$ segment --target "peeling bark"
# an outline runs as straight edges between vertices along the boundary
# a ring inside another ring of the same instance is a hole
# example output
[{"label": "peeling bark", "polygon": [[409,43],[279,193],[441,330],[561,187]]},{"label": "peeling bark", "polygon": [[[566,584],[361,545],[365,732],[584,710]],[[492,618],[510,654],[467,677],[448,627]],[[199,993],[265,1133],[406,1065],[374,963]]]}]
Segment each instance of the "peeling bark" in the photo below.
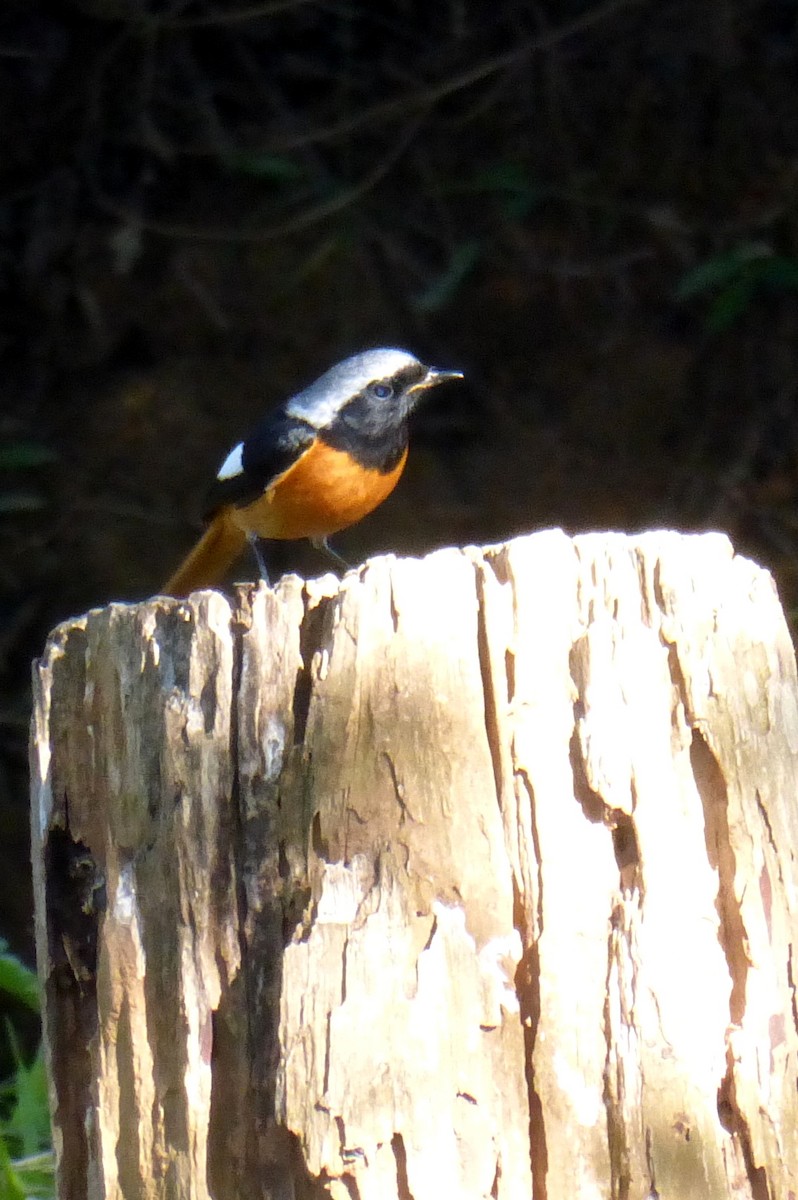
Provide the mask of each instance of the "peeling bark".
[{"label": "peeling bark", "polygon": [[234,605],[215,593],[98,610],[55,630],[34,673],[32,822],[38,951],[61,1200],[134,1197],[404,1200],[549,1198],[794,1200],[798,1190],[798,1031],[794,937],[798,899],[798,690],[793,650],[770,578],[717,535],[594,535],[569,539],[556,530],[485,550],[442,551],[420,562],[378,559],[344,578],[240,589]]}]

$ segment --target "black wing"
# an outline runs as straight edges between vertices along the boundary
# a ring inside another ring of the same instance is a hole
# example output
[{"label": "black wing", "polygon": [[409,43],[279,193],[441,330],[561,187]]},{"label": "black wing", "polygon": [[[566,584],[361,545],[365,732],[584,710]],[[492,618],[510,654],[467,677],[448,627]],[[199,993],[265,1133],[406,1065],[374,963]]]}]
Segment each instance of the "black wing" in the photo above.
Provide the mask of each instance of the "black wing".
[{"label": "black wing", "polygon": [[242,457],[242,472],[230,478],[215,481],[207,497],[205,517],[210,518],[220,508],[227,505],[243,507],[255,500],[266,490],[270,483],[287,470],[313,442],[317,432],[305,421],[287,414],[282,407],[267,417],[243,442]]}]

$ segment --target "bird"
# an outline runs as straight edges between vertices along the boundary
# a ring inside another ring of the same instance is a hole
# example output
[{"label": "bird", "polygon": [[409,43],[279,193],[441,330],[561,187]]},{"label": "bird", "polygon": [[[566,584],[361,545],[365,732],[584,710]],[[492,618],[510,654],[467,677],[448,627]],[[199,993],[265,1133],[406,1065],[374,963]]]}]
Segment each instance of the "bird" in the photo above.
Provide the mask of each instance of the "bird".
[{"label": "bird", "polygon": [[259,547],[259,539],[292,540],[306,538],[344,566],[348,565],[327,541],[328,537],[362,519],[390,495],[402,474],[408,454],[408,418],[428,389],[447,381],[464,378],[461,371],[428,367],[407,350],[377,347],[348,357],[268,414],[249,436],[232,448],[223,461],[208,496],[205,532],[163,587],[163,594],[180,598],[193,591],[215,586],[250,542],[263,579],[268,583],[268,572]]}]

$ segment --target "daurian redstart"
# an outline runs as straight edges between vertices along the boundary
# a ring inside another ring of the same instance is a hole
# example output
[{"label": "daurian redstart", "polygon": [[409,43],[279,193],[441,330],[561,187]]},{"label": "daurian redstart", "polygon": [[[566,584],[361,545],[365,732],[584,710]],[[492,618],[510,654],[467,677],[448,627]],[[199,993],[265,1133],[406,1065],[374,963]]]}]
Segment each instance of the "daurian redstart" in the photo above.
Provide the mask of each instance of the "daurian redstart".
[{"label": "daurian redstart", "polygon": [[362,519],[390,494],[402,473],[408,453],[408,417],[427,389],[443,381],[462,377],[461,372],[427,367],[407,351],[383,348],[366,351],[344,360],[268,415],[249,437],[234,447],[221,465],[208,501],[208,529],[162,590],[176,597],[217,583],[250,540],[257,552],[257,539],[309,539],[329,550],[326,537]]}]

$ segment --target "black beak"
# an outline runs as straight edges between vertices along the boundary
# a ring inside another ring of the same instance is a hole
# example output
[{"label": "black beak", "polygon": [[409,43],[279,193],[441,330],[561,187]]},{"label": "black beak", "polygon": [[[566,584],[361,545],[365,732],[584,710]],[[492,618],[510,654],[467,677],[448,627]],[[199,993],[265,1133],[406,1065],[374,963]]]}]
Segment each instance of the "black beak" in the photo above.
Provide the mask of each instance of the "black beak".
[{"label": "black beak", "polygon": [[448,370],[431,367],[426,369],[425,375],[416,383],[409,388],[406,394],[409,408],[414,408],[422,400],[422,394],[435,385],[449,380],[464,379],[463,373],[456,370]]}]

